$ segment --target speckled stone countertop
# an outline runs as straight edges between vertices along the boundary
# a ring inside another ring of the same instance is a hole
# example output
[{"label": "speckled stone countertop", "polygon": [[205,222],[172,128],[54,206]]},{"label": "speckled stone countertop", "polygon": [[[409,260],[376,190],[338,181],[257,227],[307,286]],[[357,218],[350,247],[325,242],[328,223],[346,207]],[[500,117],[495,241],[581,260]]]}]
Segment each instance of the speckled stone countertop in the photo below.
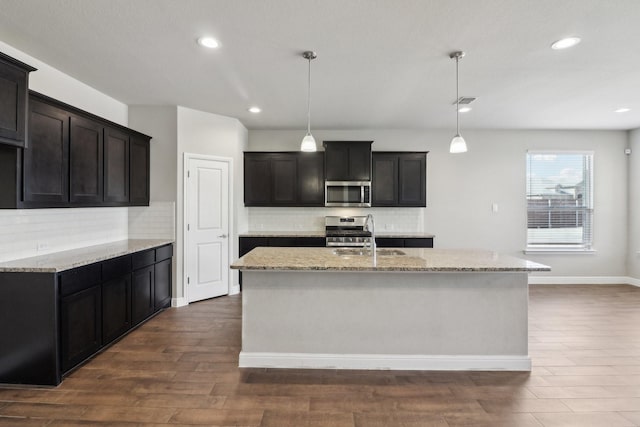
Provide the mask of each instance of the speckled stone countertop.
[{"label": "speckled stone countertop", "polygon": [[[379,252],[375,265],[370,255],[336,255],[333,248],[294,248],[260,247],[253,250],[232,264],[231,268],[249,271],[266,270],[317,271],[364,271],[429,272],[517,272],[550,271],[550,267],[530,261],[485,250],[453,249],[428,249],[398,248],[406,255],[380,255],[385,252]],[[378,251],[389,251],[385,248]]]},{"label": "speckled stone countertop", "polygon": [[[262,230],[258,231],[252,231],[241,233],[239,237],[325,237],[325,230],[317,231],[303,231],[299,230],[293,231],[267,231]],[[385,231],[376,232],[376,237],[393,238],[431,238],[435,237],[433,234],[421,232]]]},{"label": "speckled stone countertop", "polygon": [[39,256],[8,261],[0,263],[0,272],[58,272],[94,263],[171,243],[173,243],[173,240],[160,239],[130,239],[104,244],[57,252]]}]

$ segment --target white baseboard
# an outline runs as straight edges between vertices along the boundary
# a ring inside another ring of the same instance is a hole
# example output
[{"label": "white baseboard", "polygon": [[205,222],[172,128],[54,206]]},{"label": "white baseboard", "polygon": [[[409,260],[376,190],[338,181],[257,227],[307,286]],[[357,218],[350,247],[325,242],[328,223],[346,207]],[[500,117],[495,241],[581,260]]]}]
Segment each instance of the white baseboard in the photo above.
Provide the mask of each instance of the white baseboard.
[{"label": "white baseboard", "polygon": [[240,352],[239,361],[239,367],[273,368],[326,369],[353,369],[376,370],[482,370],[531,371],[531,357],[514,355],[504,356],[456,356],[452,355],[438,356],[423,355],[351,354],[272,353],[261,352]]},{"label": "white baseboard", "polygon": [[189,304],[186,298],[182,297],[178,298],[172,298],[171,302],[171,306],[174,307],[180,307],[185,306]]},{"label": "white baseboard", "polygon": [[529,285],[542,284],[555,284],[559,285],[574,284],[595,284],[599,285],[604,284],[612,284],[616,285],[623,284],[627,284],[635,286],[640,286],[640,279],[636,279],[626,276],[543,276],[529,275]]}]

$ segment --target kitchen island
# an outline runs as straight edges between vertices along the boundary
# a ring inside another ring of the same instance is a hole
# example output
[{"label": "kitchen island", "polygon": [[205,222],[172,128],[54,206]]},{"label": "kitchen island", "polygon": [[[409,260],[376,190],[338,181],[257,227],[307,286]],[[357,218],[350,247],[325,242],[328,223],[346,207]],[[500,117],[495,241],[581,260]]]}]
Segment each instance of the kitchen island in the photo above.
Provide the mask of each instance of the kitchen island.
[{"label": "kitchen island", "polygon": [[379,249],[375,259],[365,252],[325,248],[261,248],[255,249],[235,262],[231,267],[243,271],[243,306],[242,349],[239,360],[240,367],[358,369],[444,370],[531,370],[531,362],[528,351],[528,272],[551,270],[548,266],[484,250],[400,249]]}]

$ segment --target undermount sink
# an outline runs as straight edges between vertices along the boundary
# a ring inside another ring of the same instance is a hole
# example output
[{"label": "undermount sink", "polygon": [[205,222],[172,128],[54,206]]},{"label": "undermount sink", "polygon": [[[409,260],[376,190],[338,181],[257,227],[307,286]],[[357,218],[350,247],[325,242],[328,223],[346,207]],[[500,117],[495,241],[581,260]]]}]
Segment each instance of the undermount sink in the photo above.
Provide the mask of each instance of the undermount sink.
[{"label": "undermount sink", "polygon": [[[345,256],[371,256],[371,252],[369,249],[359,248],[338,248],[333,251],[334,255]],[[406,255],[406,253],[400,250],[394,249],[377,249],[375,253],[379,256],[389,256]]]}]

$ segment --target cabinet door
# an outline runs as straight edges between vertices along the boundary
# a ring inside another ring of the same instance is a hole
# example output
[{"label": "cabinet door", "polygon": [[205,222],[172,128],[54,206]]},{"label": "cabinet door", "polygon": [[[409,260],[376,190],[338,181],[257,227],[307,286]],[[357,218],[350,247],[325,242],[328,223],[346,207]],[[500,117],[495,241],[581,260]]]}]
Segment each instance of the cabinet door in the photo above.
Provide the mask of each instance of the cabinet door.
[{"label": "cabinet door", "polygon": [[239,237],[239,256],[243,256],[252,250],[257,247],[265,247],[269,246],[269,237]]},{"label": "cabinet door", "polygon": [[349,180],[349,148],[346,143],[336,142],[325,142],[325,179],[328,181],[342,181]]},{"label": "cabinet door", "polygon": [[297,160],[295,155],[291,154],[279,154],[275,155],[271,155],[271,174],[272,178],[271,205],[292,206],[296,205],[297,199],[297,185],[296,181],[297,171]]},{"label": "cabinet door", "polygon": [[104,202],[113,205],[126,205],[129,201],[129,135],[118,130],[107,128],[105,129],[104,154]]},{"label": "cabinet door", "polygon": [[134,325],[136,325],[154,313],[154,266],[150,264],[150,266],[134,271],[132,275],[132,320]]},{"label": "cabinet door", "polygon": [[68,296],[61,299],[61,354],[62,372],[67,371],[93,354],[102,346],[101,286],[97,285],[90,288]]},{"label": "cabinet door", "polygon": [[271,166],[270,159],[266,153],[245,153],[244,158],[244,198],[245,206],[266,206],[270,204],[271,198]]},{"label": "cabinet door", "polygon": [[298,204],[304,206],[324,206],[324,156],[322,152],[308,153],[310,152],[300,152],[298,155],[297,175],[298,195]]},{"label": "cabinet door", "polygon": [[426,206],[426,153],[404,153],[399,155],[399,172],[398,195],[398,206],[422,207]]},{"label": "cabinet door", "polygon": [[131,274],[107,281],[102,284],[102,329],[103,343],[107,344],[124,334],[132,326],[131,319]]},{"label": "cabinet door", "polygon": [[148,206],[150,198],[150,143],[149,139],[132,135],[130,139],[130,172],[129,176],[130,182],[130,205],[139,206]]},{"label": "cabinet door", "polygon": [[383,154],[373,153],[372,158],[372,206],[396,206],[398,203],[398,156],[393,154]]},{"label": "cabinet door", "polygon": [[16,67],[12,58],[5,58],[3,54],[0,58],[0,142],[21,147],[25,147],[27,93],[28,89],[28,71],[32,71],[31,67],[27,70]]},{"label": "cabinet door", "polygon": [[349,174],[348,179],[358,181],[371,181],[371,142],[350,142],[348,147],[349,149]]},{"label": "cabinet door", "polygon": [[70,123],[70,136],[69,145],[70,157],[69,164],[70,176],[70,200],[72,204],[83,205],[98,205],[102,203],[103,191],[103,126],[96,122],[83,118],[72,116]]},{"label": "cabinet door", "polygon": [[170,306],[171,300],[172,272],[172,259],[170,258],[157,263],[154,267],[155,271],[154,272],[154,310],[156,311],[162,308]]},{"label": "cabinet door", "polygon": [[68,165],[69,143],[69,114],[63,110],[31,97],[29,106],[30,110],[29,123],[29,137],[28,148],[24,149],[23,176],[23,199],[26,205],[33,206],[63,206],[69,203],[69,169]]}]

